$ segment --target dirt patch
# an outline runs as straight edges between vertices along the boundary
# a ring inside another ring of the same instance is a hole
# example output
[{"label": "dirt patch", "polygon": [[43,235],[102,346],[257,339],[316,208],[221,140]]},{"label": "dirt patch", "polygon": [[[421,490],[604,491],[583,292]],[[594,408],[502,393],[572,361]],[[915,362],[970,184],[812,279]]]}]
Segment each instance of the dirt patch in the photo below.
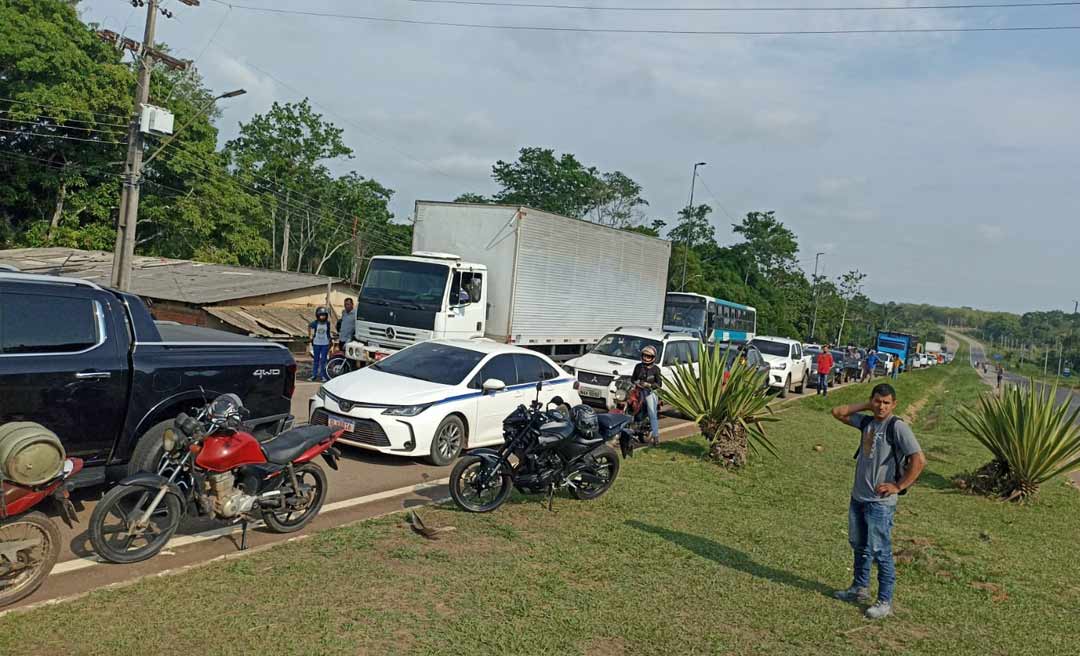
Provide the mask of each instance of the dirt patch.
[{"label": "dirt patch", "polygon": [[970,585],[973,588],[989,592],[991,600],[995,603],[999,603],[1008,599],[1008,594],[1001,585],[988,582],[971,582]]},{"label": "dirt patch", "polygon": [[625,641],[619,637],[605,637],[603,638],[597,638],[587,641],[581,645],[582,652],[590,656],[621,656],[628,653],[628,647]]}]

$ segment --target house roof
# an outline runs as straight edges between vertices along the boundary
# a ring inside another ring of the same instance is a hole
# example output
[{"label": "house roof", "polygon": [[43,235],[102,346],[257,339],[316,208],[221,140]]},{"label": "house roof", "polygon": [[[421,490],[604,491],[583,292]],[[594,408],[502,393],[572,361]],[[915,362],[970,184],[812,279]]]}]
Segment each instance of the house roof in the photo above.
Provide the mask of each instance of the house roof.
[{"label": "house roof", "polygon": [[[340,279],[308,274],[258,269],[148,256],[136,256],[133,261],[132,292],[142,297],[201,305],[323,286],[329,281],[340,283]],[[80,278],[105,286],[111,283],[112,253],[68,248],[25,248],[21,249],[0,250],[0,265],[10,265],[25,273],[61,275]]]},{"label": "house roof", "polygon": [[314,320],[313,308],[305,306],[283,306],[255,305],[253,306],[226,306],[204,307],[206,312],[225,323],[245,332],[251,336],[277,340],[293,340],[307,337],[309,324]]}]

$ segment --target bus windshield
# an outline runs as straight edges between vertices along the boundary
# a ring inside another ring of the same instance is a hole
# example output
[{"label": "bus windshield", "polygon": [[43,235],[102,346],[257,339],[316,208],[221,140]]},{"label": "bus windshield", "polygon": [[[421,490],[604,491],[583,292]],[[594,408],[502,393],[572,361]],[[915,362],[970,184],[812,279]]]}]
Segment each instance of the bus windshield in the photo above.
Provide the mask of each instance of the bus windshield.
[{"label": "bus windshield", "polygon": [[699,298],[696,302],[692,300],[674,300],[669,298],[665,304],[663,322],[664,326],[688,328],[699,330],[705,328],[706,314],[705,300]]},{"label": "bus windshield", "polygon": [[449,267],[442,264],[405,260],[383,259],[373,259],[360,294],[361,301],[382,305],[390,305],[420,310],[440,311],[449,275]]}]

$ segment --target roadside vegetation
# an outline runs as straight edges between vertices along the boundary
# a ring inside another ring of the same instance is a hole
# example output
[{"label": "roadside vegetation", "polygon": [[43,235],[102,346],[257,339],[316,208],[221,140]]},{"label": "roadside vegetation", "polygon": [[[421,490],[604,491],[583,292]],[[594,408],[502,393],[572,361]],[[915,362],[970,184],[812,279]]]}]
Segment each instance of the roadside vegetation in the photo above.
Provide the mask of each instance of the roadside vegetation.
[{"label": "roadside vegetation", "polygon": [[[1021,507],[963,493],[951,486],[952,477],[985,463],[986,450],[950,417],[961,407],[971,407],[985,387],[962,358],[955,364],[910,373],[899,379],[900,413],[910,416],[930,462],[918,485],[901,501],[894,538],[898,562],[897,616],[880,624],[866,621],[856,607],[830,599],[828,593],[850,581],[850,549],[846,541],[846,508],[857,436],[827,415],[832,405],[866,398],[870,386],[858,385],[780,407],[769,434],[780,458],[756,458],[736,474],[716,467],[707,458],[708,444],[698,437],[639,452],[625,466],[613,492],[592,504],[558,498],[552,513],[537,500],[517,497],[497,513],[477,516],[444,507],[419,510],[428,526],[456,526],[440,541],[427,541],[407,529],[399,515],[322,532],[308,539],[170,577],[154,578],[126,588],[96,592],[78,601],[0,617],[0,653],[39,654],[195,653],[356,654],[870,654],[1042,654],[1075,652],[1073,621],[1080,608],[1080,592],[1069,567],[1080,538],[1080,494],[1058,478],[1044,485],[1038,503]],[[72,641],[71,626],[92,627],[87,637]]]}]

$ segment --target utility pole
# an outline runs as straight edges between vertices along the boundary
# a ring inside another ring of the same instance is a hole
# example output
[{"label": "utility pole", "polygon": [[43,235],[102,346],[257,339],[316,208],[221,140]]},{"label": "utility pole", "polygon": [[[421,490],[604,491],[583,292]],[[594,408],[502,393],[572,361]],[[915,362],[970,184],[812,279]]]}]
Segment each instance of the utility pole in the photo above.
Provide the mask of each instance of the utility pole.
[{"label": "utility pole", "polygon": [[[141,45],[105,29],[98,33],[102,38],[115,43],[122,49],[129,49],[136,53],[139,68],[132,121],[128,132],[128,149],[123,177],[123,185],[118,216],[117,231],[113,255],[112,284],[121,290],[130,290],[132,265],[135,243],[140,189],[142,181],[143,136],[140,127],[142,111],[149,98],[150,80],[154,59],[158,60],[173,68],[184,69],[190,64],[174,58],[154,49],[154,37],[158,12],[167,17],[173,16],[170,10],[160,8],[158,0],[145,0],[147,9],[143,39]],[[199,0],[178,0],[183,4],[190,6],[199,6]],[[132,6],[142,5],[142,0],[133,0]]]},{"label": "utility pole", "polygon": [[1062,372],[1062,342],[1061,338],[1058,338],[1058,366],[1057,375],[1060,379]]},{"label": "utility pole", "polygon": [[826,254],[823,252],[818,252],[815,256],[815,264],[813,277],[814,287],[814,311],[810,338],[812,342],[814,340],[816,333],[816,325],[818,314],[818,290],[819,284],[817,279],[818,273],[818,264],[821,255]]},{"label": "utility pole", "polygon": [[[688,222],[692,219],[693,209],[693,203],[696,179],[697,175],[696,172],[699,166],[705,166],[706,162],[699,162],[694,164],[693,168],[691,189],[689,203],[687,212],[686,221]],[[685,291],[685,287],[687,280],[687,267],[689,244],[689,230],[684,237],[684,262],[681,287],[679,291]]]},{"label": "utility pole", "polygon": [[1045,377],[1047,373],[1048,363],[1049,349],[1048,345],[1044,347],[1045,351],[1044,360],[1044,367],[1043,376]]}]

